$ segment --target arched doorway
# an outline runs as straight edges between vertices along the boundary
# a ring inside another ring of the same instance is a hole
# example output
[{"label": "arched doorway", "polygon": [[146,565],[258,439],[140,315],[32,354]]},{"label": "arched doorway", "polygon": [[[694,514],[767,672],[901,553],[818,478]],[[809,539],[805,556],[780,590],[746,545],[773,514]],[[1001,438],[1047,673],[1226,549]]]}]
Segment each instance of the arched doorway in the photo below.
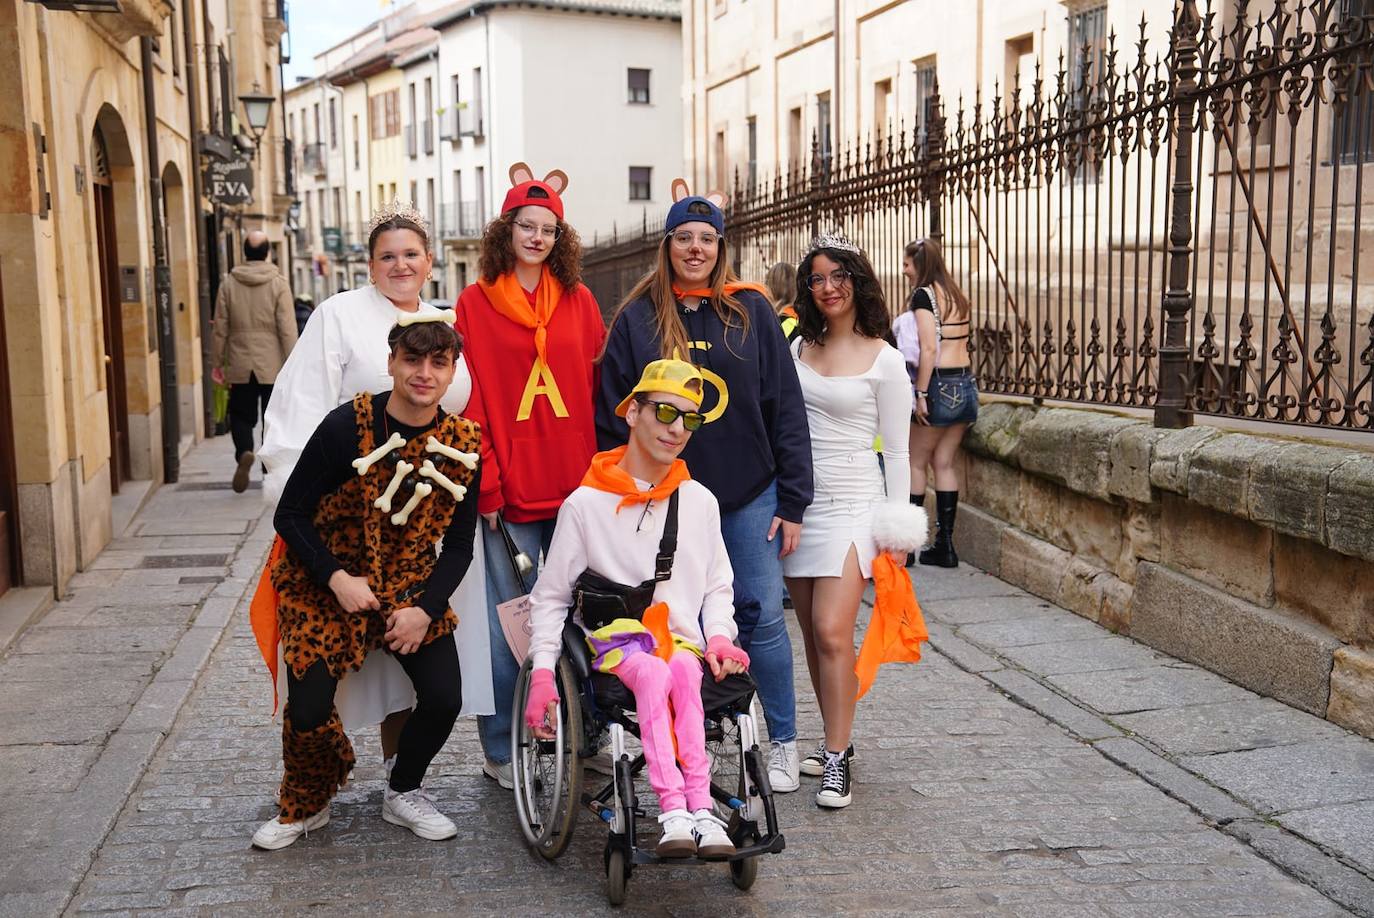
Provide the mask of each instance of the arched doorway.
[{"label": "arched doorway", "polygon": [[[101,109],[92,133],[90,161],[96,244],[96,263],[102,308],[103,354],[110,442],[110,479],[112,492],[118,493],[122,483],[131,477],[127,383],[123,326],[123,304],[126,299],[138,300],[137,290],[127,291],[120,275],[118,220],[116,205],[115,175],[118,168],[133,166],[121,118],[107,105]],[[131,283],[136,287],[139,281],[136,269]]]},{"label": "arched doorway", "polygon": [[167,233],[167,255],[172,277],[171,306],[176,354],[179,427],[182,436],[202,436],[202,413],[195,380],[199,354],[195,345],[195,318],[198,300],[193,280],[191,238],[188,223],[188,201],[187,190],[176,164],[170,162],[162,169],[164,220]]}]

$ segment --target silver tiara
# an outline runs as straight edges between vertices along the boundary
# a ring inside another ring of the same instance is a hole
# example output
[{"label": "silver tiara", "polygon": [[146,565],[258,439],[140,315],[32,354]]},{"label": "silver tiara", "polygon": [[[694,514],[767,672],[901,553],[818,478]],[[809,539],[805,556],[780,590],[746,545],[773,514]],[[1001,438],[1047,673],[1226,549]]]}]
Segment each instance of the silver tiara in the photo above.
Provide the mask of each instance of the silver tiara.
[{"label": "silver tiara", "polygon": [[398,199],[384,205],[374,212],[367,226],[367,233],[368,237],[379,225],[398,218],[406,220],[422,228],[428,236],[430,230],[427,219],[411,204],[403,203]]},{"label": "silver tiara", "polygon": [[821,249],[831,249],[851,253],[857,255],[861,254],[859,247],[840,234],[827,232],[819,235],[813,239],[808,250],[807,256]]}]

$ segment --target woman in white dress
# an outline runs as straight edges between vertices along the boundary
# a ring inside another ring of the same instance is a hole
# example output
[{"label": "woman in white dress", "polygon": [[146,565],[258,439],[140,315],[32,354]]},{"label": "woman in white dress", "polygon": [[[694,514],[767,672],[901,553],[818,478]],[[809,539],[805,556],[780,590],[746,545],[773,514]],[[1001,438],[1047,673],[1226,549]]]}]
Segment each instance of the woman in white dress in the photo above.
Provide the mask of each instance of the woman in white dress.
[{"label": "woman in white dress", "polygon": [[[389,391],[393,383],[387,371],[387,334],[402,314],[436,309],[419,298],[420,291],[430,275],[433,258],[424,218],[411,208],[395,207],[378,212],[371,223],[368,246],[371,285],[330,297],[317,307],[278,376],[273,400],[265,416],[264,444],[258,454],[266,469],[264,488],[266,499],[275,504],[308,438],[329,411],[361,392]],[[416,698],[410,681],[389,653],[371,653],[361,669],[340,684],[336,704],[345,729],[350,731],[380,723],[382,751],[388,761],[394,755],[402,728]],[[450,601],[460,621],[456,634],[461,671],[464,714],[490,714],[493,709],[485,605],[485,571],[479,551]],[[472,393],[471,376],[460,354],[453,382],[441,403],[442,409],[461,415]]]},{"label": "woman in white dress", "polygon": [[[824,739],[801,763],[801,773],[823,778],[816,802],[822,807],[841,808],[851,803],[851,736],[858,686],[854,637],[859,605],[879,549],[874,528],[890,530],[907,505],[910,473],[905,443],[913,398],[902,355],[892,344],[885,301],[869,260],[848,239],[828,234],[817,238],[798,268],[797,303],[800,337],[792,345],[811,434],[815,498],[806,512],[799,548],[783,561],[784,574],[803,635],[808,667],[824,723]],[[872,445],[881,434],[885,462],[881,466]]]}]

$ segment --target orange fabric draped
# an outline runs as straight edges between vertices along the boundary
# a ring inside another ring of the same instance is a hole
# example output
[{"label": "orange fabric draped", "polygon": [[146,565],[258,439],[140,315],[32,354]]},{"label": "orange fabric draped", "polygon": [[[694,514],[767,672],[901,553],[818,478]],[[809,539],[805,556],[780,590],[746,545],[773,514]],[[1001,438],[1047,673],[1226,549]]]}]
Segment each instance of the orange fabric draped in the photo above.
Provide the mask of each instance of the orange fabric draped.
[{"label": "orange fabric draped", "polygon": [[[723,292],[727,294],[732,294],[740,290],[752,290],[769,297],[767,289],[761,285],[742,281],[726,283]],[[714,291],[708,288],[703,288],[688,290],[682,290],[673,284],[674,295],[680,300],[686,297],[710,297],[714,296]]]},{"label": "orange fabric draped", "polygon": [[684,482],[691,479],[685,462],[680,459],[674,460],[663,480],[657,485],[647,490],[640,490],[632,477],[618,465],[627,451],[627,445],[610,450],[596,453],[580,485],[623,496],[616,512],[625,507],[667,498]]},{"label": "orange fabric draped", "polygon": [[656,643],[654,654],[666,662],[670,659],[675,650],[675,642],[668,626],[669,608],[665,602],[658,602],[648,607],[643,615],[642,623],[654,638]]},{"label": "orange fabric draped", "polygon": [[275,714],[279,700],[277,695],[279,626],[278,621],[278,594],[272,582],[271,576],[274,565],[285,554],[286,546],[281,536],[276,536],[272,544],[258,585],[250,604],[250,623],[260,651],[271,675],[273,690],[273,714]]},{"label": "orange fabric draped", "polygon": [[886,552],[880,552],[872,564],[875,598],[873,612],[854,670],[859,681],[858,697],[862,698],[872,685],[881,663],[916,662],[921,658],[921,643],[927,640],[929,636],[908,572]]},{"label": "orange fabric draped", "polygon": [[527,296],[513,272],[502,274],[491,284],[479,278],[478,285],[498,313],[516,323],[534,330],[535,347],[539,359],[547,366],[547,326],[563,294],[563,287],[545,265],[542,269],[540,281],[534,293],[535,301],[533,308],[529,304]]}]

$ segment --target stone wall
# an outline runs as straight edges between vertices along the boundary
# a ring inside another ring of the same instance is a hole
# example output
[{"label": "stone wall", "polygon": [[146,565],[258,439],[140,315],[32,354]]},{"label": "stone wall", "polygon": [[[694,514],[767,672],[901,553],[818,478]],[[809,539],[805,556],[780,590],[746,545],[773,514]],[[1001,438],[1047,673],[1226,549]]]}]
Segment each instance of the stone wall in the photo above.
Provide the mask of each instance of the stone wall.
[{"label": "stone wall", "polygon": [[990,402],[966,439],[965,477],[955,541],[962,559],[1125,635],[1227,676],[1241,685],[1374,737],[1374,453],[1291,439],[1226,432],[1202,426],[1175,431],[1158,430],[1143,420],[1097,411]]}]

